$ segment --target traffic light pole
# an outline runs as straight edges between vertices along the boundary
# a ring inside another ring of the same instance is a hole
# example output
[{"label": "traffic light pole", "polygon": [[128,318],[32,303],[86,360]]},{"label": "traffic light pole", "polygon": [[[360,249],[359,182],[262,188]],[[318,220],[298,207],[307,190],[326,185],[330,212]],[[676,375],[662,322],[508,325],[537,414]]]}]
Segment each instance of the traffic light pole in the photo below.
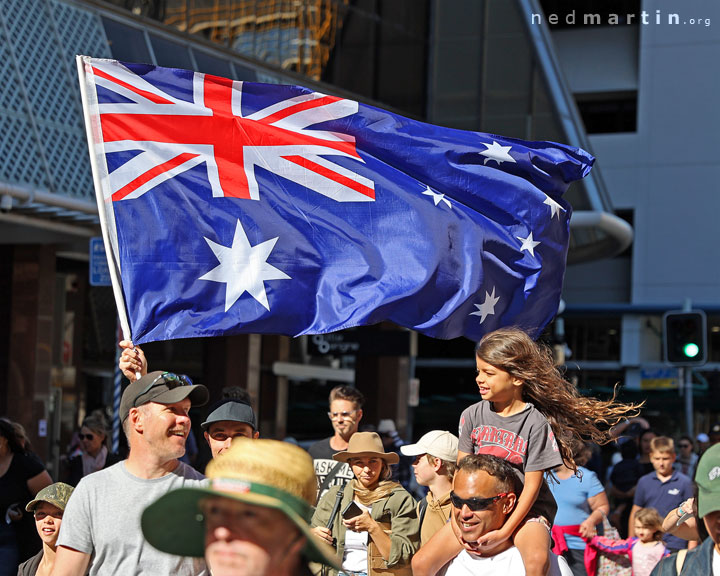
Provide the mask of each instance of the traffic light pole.
[{"label": "traffic light pole", "polygon": [[694,438],[694,426],[693,415],[694,411],[693,400],[692,373],[690,367],[679,367],[679,373],[682,390],[685,397],[685,407],[686,433],[690,438]]}]

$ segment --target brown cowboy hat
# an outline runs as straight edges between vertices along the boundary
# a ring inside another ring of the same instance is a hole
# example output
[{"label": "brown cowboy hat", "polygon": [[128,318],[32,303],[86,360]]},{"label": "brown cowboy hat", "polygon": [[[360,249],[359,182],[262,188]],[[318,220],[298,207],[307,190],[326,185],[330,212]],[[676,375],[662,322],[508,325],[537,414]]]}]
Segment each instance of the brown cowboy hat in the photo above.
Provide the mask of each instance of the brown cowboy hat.
[{"label": "brown cowboy hat", "polygon": [[351,436],[347,450],[339,452],[333,455],[334,460],[342,462],[348,462],[351,458],[374,457],[381,458],[389,464],[396,464],[400,461],[398,454],[393,452],[385,452],[380,436],[375,432],[357,432]]}]

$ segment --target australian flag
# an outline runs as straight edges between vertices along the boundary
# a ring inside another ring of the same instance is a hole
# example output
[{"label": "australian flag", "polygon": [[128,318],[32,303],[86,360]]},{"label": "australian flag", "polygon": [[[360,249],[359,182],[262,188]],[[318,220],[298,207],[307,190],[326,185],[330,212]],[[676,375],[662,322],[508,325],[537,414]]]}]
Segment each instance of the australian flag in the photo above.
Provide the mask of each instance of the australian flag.
[{"label": "australian flag", "polygon": [[582,149],[548,142],[531,142],[428,125],[374,107],[300,87],[240,82],[190,71],[78,57],[99,206],[113,263],[117,271],[132,338],[136,343],[177,338],[248,333],[305,334],[324,333],[387,320],[436,338],[467,337],[474,340],[500,326],[517,325],[537,334],[557,313],[568,247],[570,206],[561,198],[570,183],[587,175],[594,159]]}]

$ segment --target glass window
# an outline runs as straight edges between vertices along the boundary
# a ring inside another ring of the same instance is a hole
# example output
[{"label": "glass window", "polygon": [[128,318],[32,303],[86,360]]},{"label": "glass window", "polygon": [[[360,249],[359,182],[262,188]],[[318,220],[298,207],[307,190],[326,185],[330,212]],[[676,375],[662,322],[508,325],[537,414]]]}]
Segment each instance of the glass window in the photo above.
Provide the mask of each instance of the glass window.
[{"label": "glass window", "polygon": [[157,64],[161,66],[192,70],[193,66],[188,47],[179,43],[157,36],[151,34],[149,36]]},{"label": "glass window", "polygon": [[141,29],[131,27],[107,18],[102,18],[103,23],[113,57],[119,61],[153,64],[144,33]]},{"label": "glass window", "polygon": [[621,317],[590,317],[570,316],[565,318],[565,326],[566,342],[572,353],[572,360],[620,361]]},{"label": "glass window", "polygon": [[193,51],[197,65],[197,71],[227,78],[233,78],[233,73],[229,61],[225,61],[211,55],[203,51],[197,50],[193,50]]},{"label": "glass window", "polygon": [[255,70],[251,68],[237,63],[233,63],[233,67],[235,71],[234,77],[239,80],[248,81],[255,82],[253,81],[258,81],[258,76]]}]

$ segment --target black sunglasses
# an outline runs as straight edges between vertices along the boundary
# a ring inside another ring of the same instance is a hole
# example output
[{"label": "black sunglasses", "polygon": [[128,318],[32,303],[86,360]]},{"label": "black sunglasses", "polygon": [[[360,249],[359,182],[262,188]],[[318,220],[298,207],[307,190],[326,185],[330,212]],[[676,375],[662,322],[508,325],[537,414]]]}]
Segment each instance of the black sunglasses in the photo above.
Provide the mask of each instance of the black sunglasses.
[{"label": "black sunglasses", "polygon": [[508,495],[508,493],[501,493],[493,497],[487,498],[471,498],[465,499],[458,497],[452,490],[450,493],[450,497],[452,504],[455,508],[460,509],[465,505],[472,511],[475,512],[485,510],[494,502]]},{"label": "black sunglasses", "polygon": [[136,396],[133,402],[133,407],[137,407],[137,400],[142,396],[148,393],[153,388],[160,385],[167,385],[168,389],[172,389],[183,386],[192,386],[193,384],[192,380],[187,376],[182,374],[179,375],[171,372],[165,372],[158,376],[139,393]]},{"label": "black sunglasses", "polygon": [[77,435],[80,440],[85,440],[85,439],[90,441],[91,440],[95,437],[94,436],[93,434],[83,434],[81,433]]}]

